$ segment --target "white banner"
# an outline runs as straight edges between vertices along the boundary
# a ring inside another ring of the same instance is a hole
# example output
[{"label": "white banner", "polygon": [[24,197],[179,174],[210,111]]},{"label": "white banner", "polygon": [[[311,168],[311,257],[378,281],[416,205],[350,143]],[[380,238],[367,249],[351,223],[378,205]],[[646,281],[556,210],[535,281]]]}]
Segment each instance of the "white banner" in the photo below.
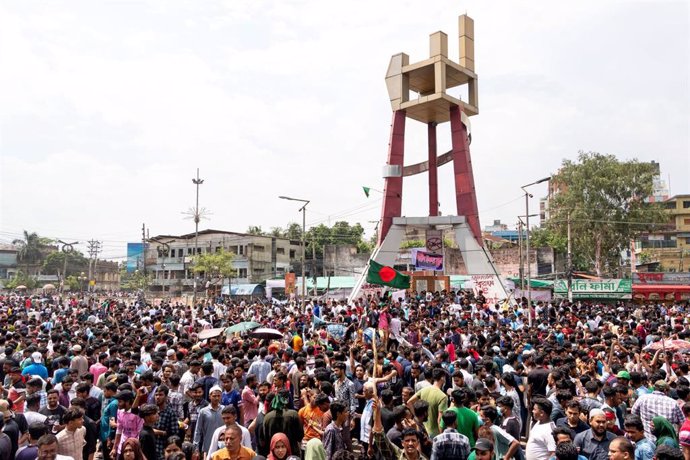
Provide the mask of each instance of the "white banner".
[{"label": "white banner", "polygon": [[501,302],[506,299],[507,296],[505,287],[501,283],[501,281],[497,275],[471,275],[470,280],[466,281],[464,287],[466,289],[471,289],[476,297],[479,293],[479,291],[482,291],[482,295],[486,298],[487,304],[492,305]]}]

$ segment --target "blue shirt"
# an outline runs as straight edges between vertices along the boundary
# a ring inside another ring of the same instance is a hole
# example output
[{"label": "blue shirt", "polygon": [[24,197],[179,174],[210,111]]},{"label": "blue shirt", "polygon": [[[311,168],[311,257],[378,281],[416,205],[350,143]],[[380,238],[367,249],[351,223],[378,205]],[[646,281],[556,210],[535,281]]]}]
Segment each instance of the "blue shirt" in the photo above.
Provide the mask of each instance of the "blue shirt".
[{"label": "blue shirt", "polygon": [[67,368],[59,368],[61,369],[57,369],[54,373],[53,382],[54,384],[61,383],[65,376],[67,376],[69,369]]},{"label": "blue shirt", "polygon": [[46,380],[48,379],[48,373],[47,369],[44,365],[36,363],[32,363],[25,367],[23,371],[22,370],[22,375],[37,375]]},{"label": "blue shirt", "polygon": [[104,442],[110,437],[112,428],[110,426],[110,418],[116,418],[118,409],[118,401],[113,398],[108,403],[105,407],[100,422],[100,438],[101,442]]},{"label": "blue shirt", "polygon": [[654,457],[656,446],[649,439],[645,437],[635,443],[635,460],[652,460]]}]

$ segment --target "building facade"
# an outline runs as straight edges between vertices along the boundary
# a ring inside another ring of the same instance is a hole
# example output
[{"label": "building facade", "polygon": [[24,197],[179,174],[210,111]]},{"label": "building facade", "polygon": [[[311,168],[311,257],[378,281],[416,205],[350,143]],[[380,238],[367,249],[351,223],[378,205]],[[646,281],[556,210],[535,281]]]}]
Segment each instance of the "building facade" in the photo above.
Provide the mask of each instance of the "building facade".
[{"label": "building facade", "polygon": [[1,243],[0,246],[0,279],[9,279],[15,276],[18,269],[17,260],[18,249],[15,245]]},{"label": "building facade", "polygon": [[153,291],[163,291],[173,293],[189,292],[193,290],[195,275],[197,276],[197,291],[202,290],[206,281],[193,272],[193,257],[197,254],[225,251],[234,254],[233,265],[236,273],[226,282],[232,284],[256,284],[272,278],[279,278],[294,269],[294,265],[301,257],[301,242],[282,238],[210,229],[198,232],[198,237],[193,233],[178,236],[162,235],[150,238],[145,251],[145,263],[146,271],[152,278],[149,288]]},{"label": "building facade", "polygon": [[[670,272],[679,272],[690,271],[690,193],[669,198],[662,204],[669,214],[669,224],[659,231],[641,236],[639,240],[639,251],[646,254],[647,258],[659,262],[661,271]],[[638,262],[640,258],[638,253]]]}]

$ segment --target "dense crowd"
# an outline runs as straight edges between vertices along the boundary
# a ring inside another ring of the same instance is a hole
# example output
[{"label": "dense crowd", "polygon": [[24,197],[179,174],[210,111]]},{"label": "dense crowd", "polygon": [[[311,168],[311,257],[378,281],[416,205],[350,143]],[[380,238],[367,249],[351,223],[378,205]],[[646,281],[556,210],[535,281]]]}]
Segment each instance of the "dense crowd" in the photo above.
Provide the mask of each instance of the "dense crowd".
[{"label": "dense crowd", "polygon": [[[310,299],[306,303],[216,299],[191,307],[167,301],[148,303],[144,299],[122,295],[108,297],[57,296],[37,298],[11,294],[0,296],[0,460],[94,460],[234,460],[303,458],[307,460],[395,459],[468,460],[690,460],[690,386],[684,341],[690,334],[686,304],[644,304],[553,301],[528,310],[524,298],[521,305],[488,305],[480,292],[412,292],[407,299],[369,296],[353,302]],[[279,331],[273,339],[255,334],[258,325]],[[234,327],[212,335],[212,329]]]}]

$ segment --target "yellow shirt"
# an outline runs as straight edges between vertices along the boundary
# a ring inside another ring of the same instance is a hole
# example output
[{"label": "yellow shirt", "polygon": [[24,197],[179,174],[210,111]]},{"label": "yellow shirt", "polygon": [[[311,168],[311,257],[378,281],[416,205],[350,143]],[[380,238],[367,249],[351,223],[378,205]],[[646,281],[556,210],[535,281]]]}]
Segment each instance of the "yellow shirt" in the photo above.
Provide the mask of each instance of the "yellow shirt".
[{"label": "yellow shirt", "polygon": [[227,448],[219,449],[221,450],[216,451],[212,457],[212,460],[252,460],[257,454],[252,450],[241,445],[238,453],[234,455],[229,452]]}]

